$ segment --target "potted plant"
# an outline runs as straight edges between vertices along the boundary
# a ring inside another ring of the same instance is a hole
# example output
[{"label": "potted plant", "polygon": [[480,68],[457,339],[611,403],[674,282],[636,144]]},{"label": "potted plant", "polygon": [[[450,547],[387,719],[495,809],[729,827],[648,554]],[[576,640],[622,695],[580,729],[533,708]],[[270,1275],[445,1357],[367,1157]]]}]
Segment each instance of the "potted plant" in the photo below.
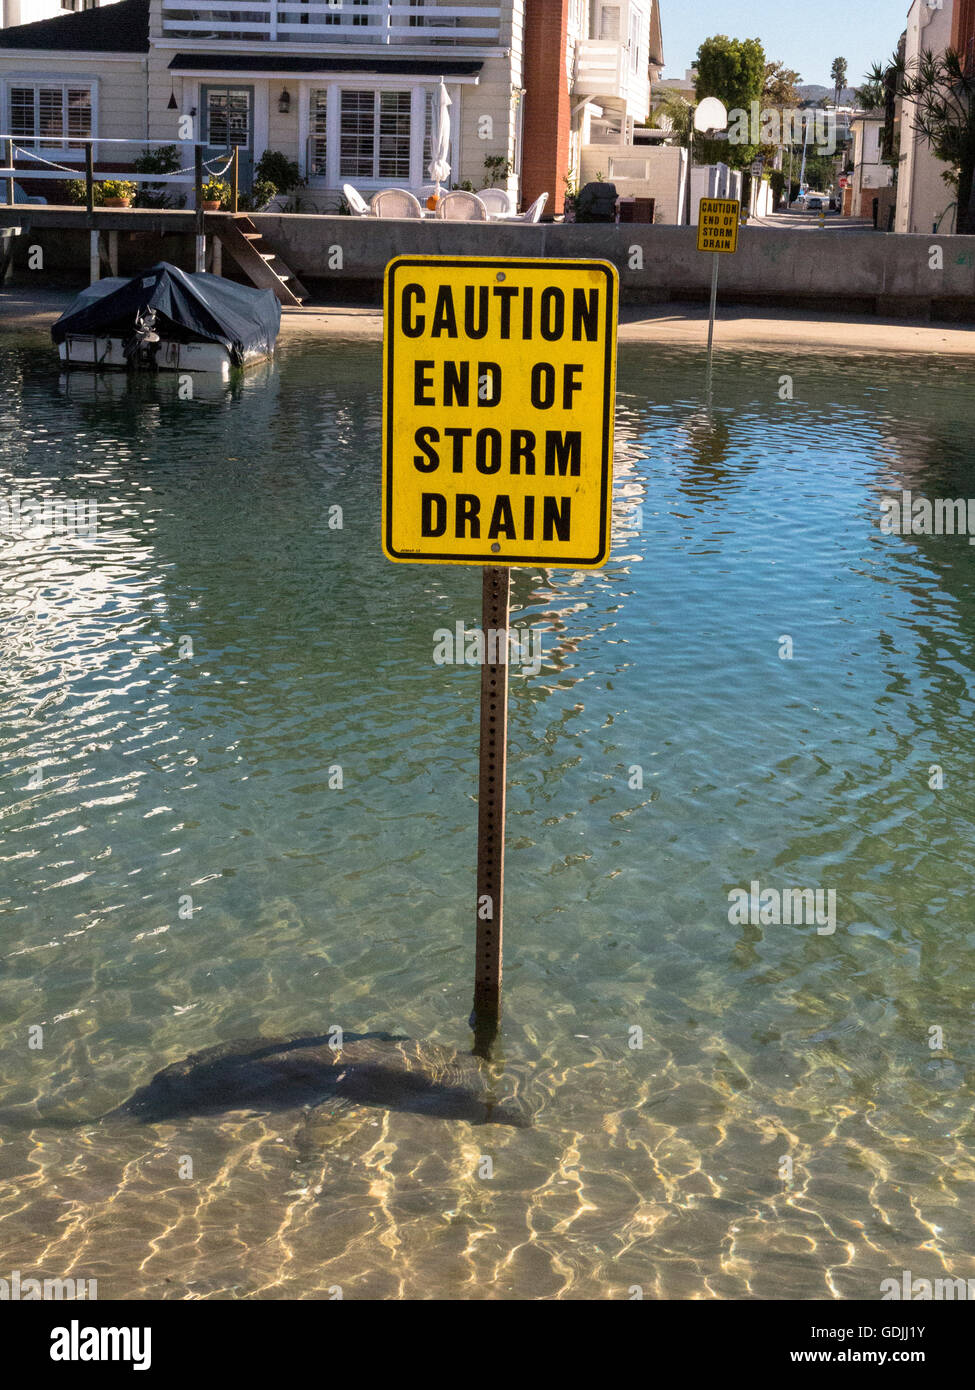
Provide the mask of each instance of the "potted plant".
[{"label": "potted plant", "polygon": [[125,208],[130,207],[137,190],[136,182],[120,180],[106,180],[101,183],[101,202],[104,207]]},{"label": "potted plant", "polygon": [[230,198],[231,191],[229,184],[222,180],[212,178],[202,185],[202,205],[204,211],[213,212],[219,211],[222,203]]}]

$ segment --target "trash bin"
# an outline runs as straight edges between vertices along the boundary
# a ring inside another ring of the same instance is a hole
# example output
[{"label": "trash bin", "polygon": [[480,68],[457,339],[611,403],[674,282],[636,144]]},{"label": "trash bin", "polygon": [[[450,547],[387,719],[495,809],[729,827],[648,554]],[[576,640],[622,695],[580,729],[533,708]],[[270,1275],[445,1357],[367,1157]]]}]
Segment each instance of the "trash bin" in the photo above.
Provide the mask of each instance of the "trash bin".
[{"label": "trash bin", "polygon": [[616,223],[618,197],[615,185],[601,180],[586,184],[580,191],[576,206],[576,221],[582,223]]}]

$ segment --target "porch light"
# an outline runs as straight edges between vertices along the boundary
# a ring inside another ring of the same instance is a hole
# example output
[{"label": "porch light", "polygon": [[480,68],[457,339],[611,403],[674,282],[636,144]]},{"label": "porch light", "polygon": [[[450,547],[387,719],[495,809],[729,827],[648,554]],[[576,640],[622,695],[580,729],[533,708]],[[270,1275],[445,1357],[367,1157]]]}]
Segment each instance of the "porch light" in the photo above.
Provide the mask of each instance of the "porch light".
[{"label": "porch light", "polygon": [[280,113],[287,114],[290,110],[291,97],[289,92],[286,88],[281,91],[278,103],[278,109]]}]

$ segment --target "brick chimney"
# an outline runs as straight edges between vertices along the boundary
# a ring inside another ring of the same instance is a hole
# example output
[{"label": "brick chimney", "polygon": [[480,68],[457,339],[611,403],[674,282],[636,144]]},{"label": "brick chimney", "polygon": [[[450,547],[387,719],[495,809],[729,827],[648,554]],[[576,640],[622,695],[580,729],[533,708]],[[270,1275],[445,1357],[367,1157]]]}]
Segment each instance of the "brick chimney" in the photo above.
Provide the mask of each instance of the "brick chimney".
[{"label": "brick chimney", "polygon": [[566,68],[568,0],[526,0],[524,86],[526,91],[522,143],[522,207],[526,207],[545,191],[550,196],[544,210],[544,216],[561,213],[564,206],[564,179],[568,171],[569,155],[570,100]]}]

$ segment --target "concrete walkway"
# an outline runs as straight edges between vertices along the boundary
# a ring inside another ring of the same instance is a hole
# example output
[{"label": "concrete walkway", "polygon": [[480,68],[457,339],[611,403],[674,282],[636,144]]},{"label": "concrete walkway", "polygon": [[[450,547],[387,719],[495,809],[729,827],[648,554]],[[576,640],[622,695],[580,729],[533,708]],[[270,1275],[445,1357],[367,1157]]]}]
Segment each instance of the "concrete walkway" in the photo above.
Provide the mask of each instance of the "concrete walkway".
[{"label": "concrete walkway", "polygon": [[869,233],[880,235],[888,235],[877,231],[871,219],[844,217],[834,211],[826,213],[821,225],[818,213],[808,213],[795,209],[777,211],[761,217],[751,216],[748,220],[748,226],[765,227],[774,230],[813,231],[820,230]]}]

